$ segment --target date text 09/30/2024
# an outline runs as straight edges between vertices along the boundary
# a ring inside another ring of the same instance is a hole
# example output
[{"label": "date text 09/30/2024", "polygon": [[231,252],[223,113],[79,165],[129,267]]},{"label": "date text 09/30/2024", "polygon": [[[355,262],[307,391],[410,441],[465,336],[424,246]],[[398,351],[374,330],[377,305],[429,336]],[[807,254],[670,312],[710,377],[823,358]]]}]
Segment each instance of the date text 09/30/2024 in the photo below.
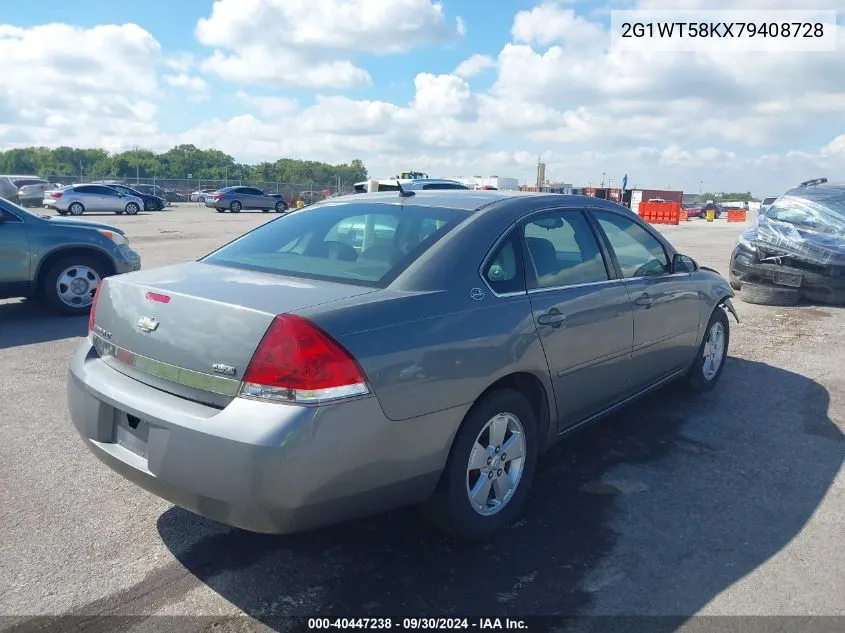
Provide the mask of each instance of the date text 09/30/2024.
[{"label": "date text 09/30/2024", "polygon": [[432,618],[419,617],[397,619],[391,618],[308,618],[307,626],[308,630],[338,630],[343,629],[354,630],[358,629],[369,630],[474,630],[527,630],[528,626],[525,620],[519,619],[493,617],[467,618],[432,617]]}]

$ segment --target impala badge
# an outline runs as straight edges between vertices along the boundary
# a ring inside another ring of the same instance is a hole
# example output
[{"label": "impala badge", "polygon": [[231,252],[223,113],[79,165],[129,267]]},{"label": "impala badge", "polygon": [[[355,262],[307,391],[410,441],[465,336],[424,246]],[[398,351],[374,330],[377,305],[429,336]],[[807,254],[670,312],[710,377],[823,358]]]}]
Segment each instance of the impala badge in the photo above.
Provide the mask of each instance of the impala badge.
[{"label": "impala badge", "polygon": [[147,332],[153,332],[159,326],[159,322],[155,318],[151,317],[143,317],[138,320],[137,325],[142,331]]},{"label": "impala badge", "polygon": [[236,376],[237,372],[236,368],[224,364],[216,363],[212,365],[212,370],[216,373],[222,374],[230,376]]}]

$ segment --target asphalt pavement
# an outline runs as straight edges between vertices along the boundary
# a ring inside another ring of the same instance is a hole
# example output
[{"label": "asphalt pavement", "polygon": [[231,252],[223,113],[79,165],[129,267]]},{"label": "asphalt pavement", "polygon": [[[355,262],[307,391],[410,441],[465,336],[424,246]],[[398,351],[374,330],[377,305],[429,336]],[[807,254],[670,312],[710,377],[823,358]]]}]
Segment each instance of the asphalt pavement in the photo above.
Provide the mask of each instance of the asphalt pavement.
[{"label": "asphalt pavement", "polygon": [[[72,625],[83,630],[206,630],[218,625],[283,629],[279,616],[316,614],[350,617],[461,615],[680,616],[680,620],[651,621],[651,630],[672,630],[691,615],[845,616],[845,435],[845,309],[822,306],[758,307],[735,301],[742,323],[732,325],[730,356],[718,388],[695,398],[672,386],[573,436],[542,457],[523,519],[484,545],[458,543],[431,530],[412,508],[312,532],[282,537],[250,534],[209,521],[155,498],[116,475],[89,454],[68,420],[65,391],[66,363],[88,328],[86,319],[55,317],[30,300],[0,300],[0,496],[0,623],[0,630]],[[134,217],[91,216],[124,228],[147,268],[197,258],[276,215],[259,213],[218,214],[202,206],[188,204]],[[729,252],[744,224],[692,220],[679,226],[660,228],[681,251],[726,275]]]}]

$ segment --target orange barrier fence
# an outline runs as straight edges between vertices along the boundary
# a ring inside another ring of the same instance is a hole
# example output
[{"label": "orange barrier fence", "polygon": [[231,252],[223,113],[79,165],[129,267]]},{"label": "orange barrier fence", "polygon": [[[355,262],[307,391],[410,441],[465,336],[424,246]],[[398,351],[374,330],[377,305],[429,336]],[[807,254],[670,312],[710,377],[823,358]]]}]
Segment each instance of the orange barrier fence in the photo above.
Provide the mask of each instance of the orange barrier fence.
[{"label": "orange barrier fence", "polygon": [[680,209],[679,214],[679,222],[684,222],[689,221],[688,213],[686,209]]},{"label": "orange barrier fence", "polygon": [[728,210],[727,217],[727,222],[745,222],[747,218],[747,214],[746,210],[741,209],[737,210]]},{"label": "orange barrier fence", "polygon": [[640,202],[638,209],[638,215],[646,221],[652,224],[671,224],[675,225],[679,224],[681,207],[680,203],[674,202]]}]

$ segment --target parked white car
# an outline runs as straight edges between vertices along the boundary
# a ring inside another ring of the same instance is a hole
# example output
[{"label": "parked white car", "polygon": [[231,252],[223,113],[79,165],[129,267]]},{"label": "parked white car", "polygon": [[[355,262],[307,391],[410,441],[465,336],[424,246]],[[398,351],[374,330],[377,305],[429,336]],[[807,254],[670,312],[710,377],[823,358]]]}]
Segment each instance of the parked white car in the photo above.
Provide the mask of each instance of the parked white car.
[{"label": "parked white car", "polygon": [[144,206],[143,201],[139,197],[127,194],[108,186],[96,184],[77,184],[45,192],[43,206],[55,210],[61,215],[79,216],[86,212],[111,212],[118,214],[136,215]]}]

